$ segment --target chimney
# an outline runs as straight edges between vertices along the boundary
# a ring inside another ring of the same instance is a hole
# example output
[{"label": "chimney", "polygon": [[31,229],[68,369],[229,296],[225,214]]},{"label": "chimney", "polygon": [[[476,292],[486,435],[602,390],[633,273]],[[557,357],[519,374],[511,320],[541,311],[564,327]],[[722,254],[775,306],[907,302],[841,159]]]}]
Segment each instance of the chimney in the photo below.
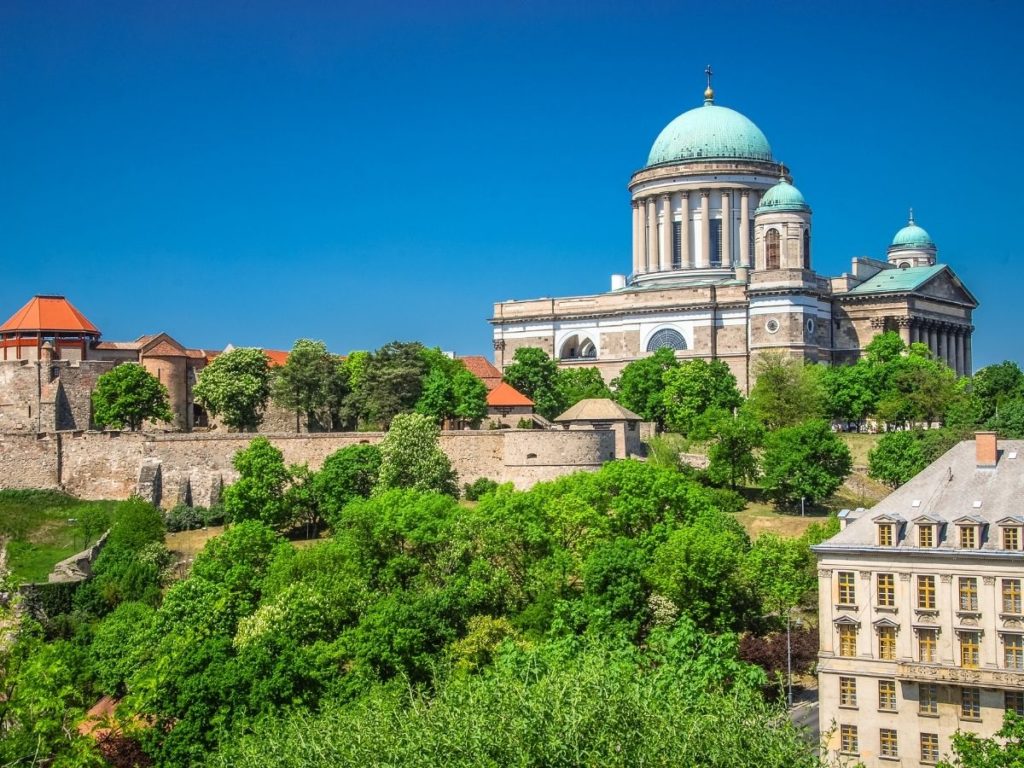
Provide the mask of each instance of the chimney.
[{"label": "chimney", "polygon": [[984,432],[977,432],[975,436],[976,449],[977,468],[995,468],[997,464],[998,445],[997,442],[997,433],[993,431],[988,431]]}]

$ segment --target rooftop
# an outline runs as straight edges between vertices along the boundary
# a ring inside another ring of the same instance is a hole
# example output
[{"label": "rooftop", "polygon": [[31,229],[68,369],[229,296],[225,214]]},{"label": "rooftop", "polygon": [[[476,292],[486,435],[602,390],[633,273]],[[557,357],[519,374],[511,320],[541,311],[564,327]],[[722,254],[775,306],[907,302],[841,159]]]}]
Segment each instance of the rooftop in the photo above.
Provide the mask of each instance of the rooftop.
[{"label": "rooftop", "polygon": [[486,357],[479,355],[456,356],[465,366],[467,370],[483,382],[489,391],[493,390],[501,384],[502,376],[501,371],[496,368]]},{"label": "rooftop", "polygon": [[912,291],[920,287],[941,272],[947,269],[946,265],[938,264],[930,266],[885,269],[851,290],[848,294],[862,294]]},{"label": "rooftop", "polygon": [[533,401],[505,382],[501,382],[487,394],[486,402],[489,407],[508,407],[533,406]]},{"label": "rooftop", "polygon": [[[871,509],[847,512],[845,529],[814,549],[820,554],[833,550],[873,548],[906,552],[967,551],[959,547],[956,523],[981,525],[978,551],[1001,551],[1000,537],[994,527],[1021,513],[1024,496],[1024,440],[999,441],[995,466],[985,466],[978,456],[982,451],[975,441],[964,441],[955,446],[924,470]],[[921,548],[912,529],[915,524],[938,524],[937,547]],[[876,524],[894,522],[897,528],[893,546],[879,547]]]},{"label": "rooftop", "polygon": [[92,323],[63,296],[36,295],[0,327],[0,333],[60,333],[81,334],[99,336],[100,332]]},{"label": "rooftop", "polygon": [[642,421],[641,417],[623,406],[608,398],[588,398],[580,401],[556,418],[555,422],[588,421],[621,421],[625,420]]}]

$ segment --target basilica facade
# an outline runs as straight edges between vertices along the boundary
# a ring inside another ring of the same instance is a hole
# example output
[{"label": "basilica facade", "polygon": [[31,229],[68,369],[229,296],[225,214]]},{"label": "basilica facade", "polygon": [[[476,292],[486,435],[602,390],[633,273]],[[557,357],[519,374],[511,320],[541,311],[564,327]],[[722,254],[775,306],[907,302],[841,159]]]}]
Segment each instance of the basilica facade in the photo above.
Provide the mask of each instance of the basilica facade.
[{"label": "basilica facade", "polygon": [[907,343],[923,342],[961,376],[971,373],[972,313],[978,303],[949,266],[939,263],[936,244],[913,217],[895,235],[883,258],[854,257],[850,271],[834,278],[814,272],[812,209],[793,182],[789,169],[775,160],[765,134],[743,114],[715,103],[710,74],[703,104],[678,116],[656,137],[646,164],[630,178],[632,229],[632,270],[630,275],[613,275],[608,293],[495,303],[492,318],[495,364],[504,370],[520,347],[541,347],[563,366],[595,366],[610,381],[630,362],[667,346],[679,359],[718,359],[729,365],[743,391],[750,391],[756,356],[774,350],[804,361],[837,364],[855,361],[875,334],[897,330]]}]

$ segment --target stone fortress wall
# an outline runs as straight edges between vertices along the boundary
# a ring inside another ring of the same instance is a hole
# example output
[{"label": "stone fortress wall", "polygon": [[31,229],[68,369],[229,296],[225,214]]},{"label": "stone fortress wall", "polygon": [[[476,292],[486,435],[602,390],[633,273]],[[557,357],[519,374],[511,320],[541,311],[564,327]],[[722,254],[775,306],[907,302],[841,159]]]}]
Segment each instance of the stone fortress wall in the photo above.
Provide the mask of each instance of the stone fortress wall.
[{"label": "stone fortress wall", "polygon": [[[167,509],[180,502],[206,506],[219,501],[221,488],[238,477],[231,463],[233,456],[256,436],[245,433],[230,434],[94,432],[77,431],[33,434],[0,434],[0,488],[30,488],[62,490],[84,499],[123,499],[137,493]],[[523,488],[581,470],[594,470],[615,457],[615,434],[610,430],[492,430],[441,432],[440,446],[452,460],[460,485],[484,477]],[[286,464],[305,463],[317,470],[329,454],[350,445],[381,442],[384,432],[263,435],[282,451]]]}]

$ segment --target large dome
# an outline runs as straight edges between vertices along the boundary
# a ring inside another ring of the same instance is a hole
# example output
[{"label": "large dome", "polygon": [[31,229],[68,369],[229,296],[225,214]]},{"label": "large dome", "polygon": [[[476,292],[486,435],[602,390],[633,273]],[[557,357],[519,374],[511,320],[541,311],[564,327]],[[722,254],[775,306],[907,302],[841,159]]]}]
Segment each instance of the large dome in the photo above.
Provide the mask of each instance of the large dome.
[{"label": "large dome", "polygon": [[778,183],[767,191],[761,199],[755,213],[762,213],[772,211],[811,211],[805,199],[797,188],[784,179],[780,179]]},{"label": "large dome", "polygon": [[915,224],[912,218],[907,226],[900,229],[893,238],[890,248],[895,249],[911,248],[915,249],[928,248],[935,248],[935,244],[928,232],[921,227]]},{"label": "large dome", "polygon": [[747,117],[731,109],[715,105],[708,98],[702,106],[689,110],[676,118],[664,128],[654,143],[650,152],[647,165],[651,166],[660,164],[700,159],[739,159],[772,162],[771,147],[762,131]]}]

